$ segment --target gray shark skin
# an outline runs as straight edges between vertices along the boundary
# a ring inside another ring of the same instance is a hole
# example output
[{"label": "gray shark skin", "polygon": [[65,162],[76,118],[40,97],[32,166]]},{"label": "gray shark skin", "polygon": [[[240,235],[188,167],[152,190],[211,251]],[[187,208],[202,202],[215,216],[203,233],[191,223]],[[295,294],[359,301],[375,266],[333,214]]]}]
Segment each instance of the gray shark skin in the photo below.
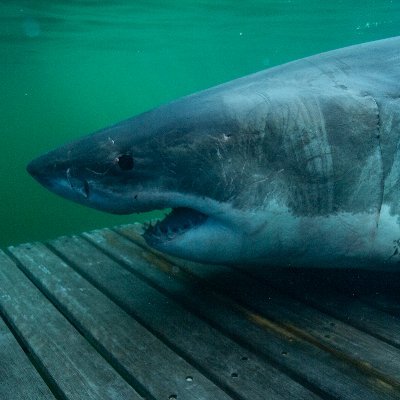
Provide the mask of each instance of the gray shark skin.
[{"label": "gray shark skin", "polygon": [[65,145],[34,160],[28,166],[28,171],[46,188],[70,200],[111,213],[135,213],[171,207],[171,214],[145,231],[143,235],[150,246],[165,253],[206,263],[243,264],[261,264],[269,266],[316,267],[400,268],[400,36],[324,53],[259,72],[177,100]]}]

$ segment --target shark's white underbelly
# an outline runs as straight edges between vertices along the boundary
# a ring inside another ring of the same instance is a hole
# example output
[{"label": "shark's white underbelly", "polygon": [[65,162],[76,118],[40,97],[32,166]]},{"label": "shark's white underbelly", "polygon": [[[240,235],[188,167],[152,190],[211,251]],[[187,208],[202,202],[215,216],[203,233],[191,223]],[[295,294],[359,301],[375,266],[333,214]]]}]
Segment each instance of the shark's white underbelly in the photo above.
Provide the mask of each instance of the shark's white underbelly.
[{"label": "shark's white underbelly", "polygon": [[278,266],[299,267],[303,266],[318,267],[373,268],[380,267],[389,269],[400,268],[400,228],[398,215],[391,215],[389,206],[383,205],[379,213],[353,213],[344,212],[326,216],[296,216],[290,213],[289,209],[274,204],[256,218],[260,221],[265,220],[263,226],[249,235],[243,242],[242,255],[249,260],[253,257],[254,263],[274,264]]}]

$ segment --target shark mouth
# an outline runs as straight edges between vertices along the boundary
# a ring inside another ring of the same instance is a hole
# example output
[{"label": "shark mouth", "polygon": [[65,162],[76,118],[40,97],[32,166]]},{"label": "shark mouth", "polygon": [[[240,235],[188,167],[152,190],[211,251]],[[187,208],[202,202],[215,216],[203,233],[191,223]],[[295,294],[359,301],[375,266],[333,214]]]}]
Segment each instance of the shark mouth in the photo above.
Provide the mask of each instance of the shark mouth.
[{"label": "shark mouth", "polygon": [[177,208],[173,208],[171,212],[163,219],[158,221],[154,224],[149,224],[145,230],[144,235],[143,233],[144,238],[149,245],[155,245],[174,240],[185,234],[187,232],[205,223],[209,217],[205,214],[193,209],[184,207],[179,207]]}]

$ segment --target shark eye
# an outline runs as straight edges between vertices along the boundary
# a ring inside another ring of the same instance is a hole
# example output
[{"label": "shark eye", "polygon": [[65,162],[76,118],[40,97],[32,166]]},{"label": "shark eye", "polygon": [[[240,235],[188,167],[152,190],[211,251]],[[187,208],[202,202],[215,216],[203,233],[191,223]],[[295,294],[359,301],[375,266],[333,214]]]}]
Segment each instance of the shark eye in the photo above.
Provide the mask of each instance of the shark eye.
[{"label": "shark eye", "polygon": [[118,166],[119,166],[121,170],[129,170],[133,169],[134,163],[133,157],[131,155],[126,154],[119,156],[117,159]]}]

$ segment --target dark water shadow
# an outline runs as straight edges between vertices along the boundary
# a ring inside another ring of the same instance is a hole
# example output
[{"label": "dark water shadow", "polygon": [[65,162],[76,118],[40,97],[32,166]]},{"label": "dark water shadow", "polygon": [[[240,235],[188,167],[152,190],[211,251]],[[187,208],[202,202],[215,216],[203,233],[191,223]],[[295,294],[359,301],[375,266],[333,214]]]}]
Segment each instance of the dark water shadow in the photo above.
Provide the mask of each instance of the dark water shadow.
[{"label": "dark water shadow", "polygon": [[[355,302],[361,301],[393,315],[400,316],[400,272],[339,269],[307,269],[252,267],[245,266],[212,271],[212,267],[208,269],[208,273],[204,275],[205,283],[217,291],[232,296],[242,302],[250,302],[256,304],[260,304],[272,298],[285,298],[289,297],[315,305],[327,306],[330,308],[335,304],[339,305],[344,312],[346,307],[355,308]],[[193,290],[197,284],[193,283]]]}]

